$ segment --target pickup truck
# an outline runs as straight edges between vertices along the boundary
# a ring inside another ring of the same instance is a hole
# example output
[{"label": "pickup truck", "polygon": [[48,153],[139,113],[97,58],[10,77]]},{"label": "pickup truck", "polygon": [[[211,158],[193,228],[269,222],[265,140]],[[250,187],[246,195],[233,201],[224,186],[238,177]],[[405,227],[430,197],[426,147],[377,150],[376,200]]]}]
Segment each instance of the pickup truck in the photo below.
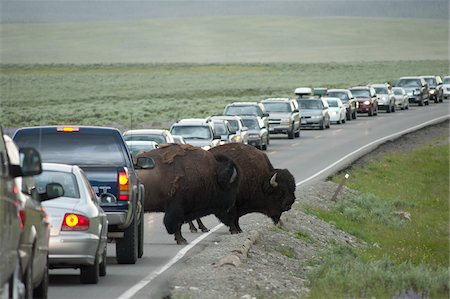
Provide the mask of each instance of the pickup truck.
[{"label": "pickup truck", "polygon": [[116,259],[119,264],[134,264],[143,254],[143,217],[144,187],[141,183],[135,171],[130,154],[119,130],[114,128],[85,126],[43,126],[17,129],[13,139],[19,147],[33,147],[39,151],[43,162],[50,162],[77,165],[84,170],[94,190],[101,199],[100,205],[107,215],[108,221],[108,238],[114,240],[116,244]]}]

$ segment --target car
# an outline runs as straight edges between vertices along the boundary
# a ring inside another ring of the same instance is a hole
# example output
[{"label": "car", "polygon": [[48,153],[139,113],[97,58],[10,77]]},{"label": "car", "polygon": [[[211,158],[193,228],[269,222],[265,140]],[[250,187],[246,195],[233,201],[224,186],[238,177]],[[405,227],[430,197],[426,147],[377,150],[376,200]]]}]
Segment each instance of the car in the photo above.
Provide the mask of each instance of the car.
[{"label": "car", "polygon": [[123,133],[123,137],[125,141],[153,141],[161,145],[163,144],[174,143],[172,135],[168,130],[160,129],[137,129],[133,130],[128,130]]},{"label": "car", "polygon": [[228,122],[232,127],[234,132],[236,133],[231,136],[230,142],[233,143],[239,143],[248,144],[248,129],[243,123],[241,117],[234,115],[215,115],[208,118],[212,120],[219,119],[227,120]]},{"label": "car", "polygon": [[[20,200],[20,213],[23,223],[23,228],[20,239],[19,248],[21,255],[22,275],[25,287],[25,298],[47,298],[49,278],[48,269],[48,247],[50,235],[50,226],[48,220],[48,216],[41,204],[41,199],[32,177],[26,178],[20,176],[15,178],[15,186],[17,190],[17,195]],[[10,136],[4,136],[7,151],[10,158],[10,162],[15,165],[20,165],[19,151]]]},{"label": "car", "polygon": [[366,113],[370,116],[378,115],[378,98],[375,89],[369,86],[356,86],[349,89],[355,97],[358,102],[358,106],[357,113]]},{"label": "car", "polygon": [[443,88],[442,86],[443,92],[443,99],[449,99],[450,97],[450,76],[445,76],[443,79]]},{"label": "car", "polygon": [[264,105],[266,110],[269,114],[269,134],[287,134],[289,139],[293,139],[296,137],[300,137],[300,129],[301,131],[300,120],[301,116],[299,111],[297,102],[289,98],[268,98],[260,102]]},{"label": "car", "polygon": [[414,77],[402,77],[395,83],[395,87],[400,87],[404,88],[407,93],[409,103],[416,103],[420,106],[429,105],[429,94],[428,85],[426,80],[419,76]]},{"label": "car", "polygon": [[357,118],[357,115],[358,103],[353,95],[350,90],[346,89],[329,89],[327,92],[326,96],[329,97],[336,97],[340,98],[346,109],[346,120],[349,121]]},{"label": "car", "polygon": [[143,219],[144,211],[143,207],[145,190],[136,173],[133,162],[121,133],[118,129],[109,127],[81,126],[37,126],[18,129],[12,138],[19,147],[34,147],[40,152],[43,162],[77,165],[85,172],[95,192],[102,200],[100,205],[107,215],[108,221],[108,238],[115,242],[116,252],[116,259],[119,264],[135,264],[138,258],[143,257],[143,248],[144,224]]},{"label": "car", "polygon": [[388,84],[371,84],[371,87],[373,87],[378,97],[378,109],[383,109],[388,113],[395,112],[395,98],[390,85]]},{"label": "car", "polygon": [[330,124],[331,124],[329,108],[327,102],[321,98],[308,98],[300,97],[296,99],[298,104],[301,117],[301,127],[317,127],[322,130],[325,128],[330,128]]},{"label": "car", "polygon": [[57,183],[63,186],[64,195],[55,199],[49,200],[42,203],[49,216],[51,224],[51,233],[49,245],[49,269],[70,268],[80,268],[80,283],[93,284],[99,283],[99,276],[106,276],[107,237],[108,223],[106,214],[100,206],[99,199],[91,186],[87,177],[81,168],[75,165],[71,165],[52,163],[42,163],[43,172],[35,178],[37,190],[41,193],[45,191],[45,185],[52,183]]},{"label": "car", "polygon": [[253,115],[257,116],[261,118],[263,122],[265,127],[270,131],[269,120],[269,115],[266,110],[264,106],[260,103],[256,102],[234,102],[229,104],[224,108],[223,115],[235,115],[239,116],[246,115]]},{"label": "car", "polygon": [[219,135],[215,135],[212,123],[207,121],[207,119],[195,118],[191,119],[182,119],[175,123],[171,126],[170,131],[172,135],[179,135],[183,137],[187,144],[190,144],[194,146],[201,147],[206,150],[212,147],[216,146],[220,144],[221,138]]},{"label": "car", "polygon": [[146,151],[150,151],[159,147],[159,144],[154,141],[149,141],[131,140],[127,140],[129,141],[125,141],[128,147],[131,156],[134,162],[136,157],[138,153]]},{"label": "car", "polygon": [[329,107],[330,117],[330,121],[338,124],[345,123],[346,121],[346,107],[340,99],[341,98],[333,97],[323,97],[324,100],[327,101]]},{"label": "car", "polygon": [[220,136],[221,137],[220,144],[222,144],[229,143],[231,139],[236,133],[236,132],[232,127],[227,120],[221,119],[214,119],[208,118],[207,121],[211,123],[213,127],[214,133],[216,136]]},{"label": "car", "polygon": [[401,109],[402,110],[409,109],[409,104],[408,97],[405,90],[403,88],[399,87],[393,87],[392,90],[394,94],[395,102],[396,107]]},{"label": "car", "polygon": [[175,143],[180,144],[186,144],[186,142],[183,137],[184,136],[176,135],[172,135]]},{"label": "car", "polygon": [[248,144],[254,146],[259,149],[263,150],[267,150],[269,142],[269,133],[267,129],[264,125],[264,123],[260,117],[254,116],[241,116],[243,124],[248,128]]},{"label": "car", "polygon": [[21,157],[19,165],[12,164],[5,142],[3,131],[0,127],[0,159],[1,163],[0,172],[0,268],[0,297],[5,298],[21,298],[25,297],[26,293],[25,285],[23,280],[21,255],[19,252],[19,248],[24,225],[24,214],[21,207],[22,203],[18,196],[19,190],[14,180],[18,177],[30,177],[42,173],[41,159],[39,154],[34,148],[24,148],[19,151]]},{"label": "car", "polygon": [[422,76],[423,79],[427,82],[429,91],[429,98],[430,100],[434,100],[435,103],[442,102],[443,102],[443,84],[442,80],[440,76],[430,75],[428,76]]}]

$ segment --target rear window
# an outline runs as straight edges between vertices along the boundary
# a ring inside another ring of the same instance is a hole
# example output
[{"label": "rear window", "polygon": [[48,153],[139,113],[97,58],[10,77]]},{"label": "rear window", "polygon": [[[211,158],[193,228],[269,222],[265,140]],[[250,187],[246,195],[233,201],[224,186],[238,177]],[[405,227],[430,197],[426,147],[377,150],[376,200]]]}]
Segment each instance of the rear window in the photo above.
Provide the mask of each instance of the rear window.
[{"label": "rear window", "polygon": [[311,109],[313,110],[322,109],[322,105],[320,100],[307,100],[297,99],[298,104],[300,109]]},{"label": "rear window", "polygon": [[64,197],[80,198],[79,191],[77,183],[75,176],[71,173],[64,172],[50,171],[44,171],[39,175],[35,176],[35,182],[38,193],[46,193],[46,185],[50,183],[58,183],[62,185],[64,189]]},{"label": "rear window", "polygon": [[329,92],[327,95],[330,97],[336,97],[340,98],[343,102],[347,102],[349,100],[348,97],[347,93],[343,92]]},{"label": "rear window", "polygon": [[291,112],[291,108],[289,103],[280,102],[264,102],[263,104],[265,108],[268,113],[275,113],[279,112],[280,113],[287,112]]},{"label": "rear window", "polygon": [[125,161],[121,147],[116,138],[110,134],[96,134],[76,132],[71,133],[63,132],[57,132],[55,129],[55,132],[45,132],[41,134],[19,134],[13,138],[19,147],[33,147],[39,151],[44,162],[62,163],[76,165],[124,165]]}]

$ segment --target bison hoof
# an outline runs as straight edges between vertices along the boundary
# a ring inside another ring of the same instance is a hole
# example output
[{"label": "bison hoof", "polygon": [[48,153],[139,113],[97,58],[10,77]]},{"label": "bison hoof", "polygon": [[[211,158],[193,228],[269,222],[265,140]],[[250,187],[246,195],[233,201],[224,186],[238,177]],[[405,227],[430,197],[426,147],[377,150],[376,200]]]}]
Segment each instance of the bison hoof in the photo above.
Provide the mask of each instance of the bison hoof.
[{"label": "bison hoof", "polygon": [[192,233],[196,233],[199,231],[195,228],[190,228],[190,232]]},{"label": "bison hoof", "polygon": [[180,245],[187,245],[188,244],[187,240],[183,238],[184,239],[178,240],[176,240],[177,244]]},{"label": "bison hoof", "polygon": [[209,229],[205,227],[205,228],[200,229],[203,231],[201,232],[209,232],[210,230]]}]

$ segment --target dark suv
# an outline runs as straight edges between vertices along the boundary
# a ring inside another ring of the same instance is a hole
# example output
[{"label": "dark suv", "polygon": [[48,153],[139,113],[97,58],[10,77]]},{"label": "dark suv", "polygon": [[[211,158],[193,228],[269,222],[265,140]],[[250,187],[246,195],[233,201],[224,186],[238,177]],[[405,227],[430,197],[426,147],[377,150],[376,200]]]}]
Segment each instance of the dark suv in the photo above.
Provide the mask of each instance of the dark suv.
[{"label": "dark suv", "polygon": [[327,91],[327,97],[337,97],[341,99],[346,108],[346,120],[348,121],[352,119],[356,119],[357,115],[358,103],[353,95],[350,90],[346,89],[331,89]]},{"label": "dark suv", "polygon": [[138,258],[143,256],[143,212],[144,188],[136,174],[129,152],[120,132],[116,128],[93,127],[74,127],[49,126],[45,127],[33,127],[18,129],[13,138],[19,147],[34,147],[40,152],[43,162],[63,163],[80,166],[86,174],[93,188],[102,201],[100,205],[107,215],[108,221],[108,237],[116,241],[116,258],[118,263],[125,264],[134,264]]}]

